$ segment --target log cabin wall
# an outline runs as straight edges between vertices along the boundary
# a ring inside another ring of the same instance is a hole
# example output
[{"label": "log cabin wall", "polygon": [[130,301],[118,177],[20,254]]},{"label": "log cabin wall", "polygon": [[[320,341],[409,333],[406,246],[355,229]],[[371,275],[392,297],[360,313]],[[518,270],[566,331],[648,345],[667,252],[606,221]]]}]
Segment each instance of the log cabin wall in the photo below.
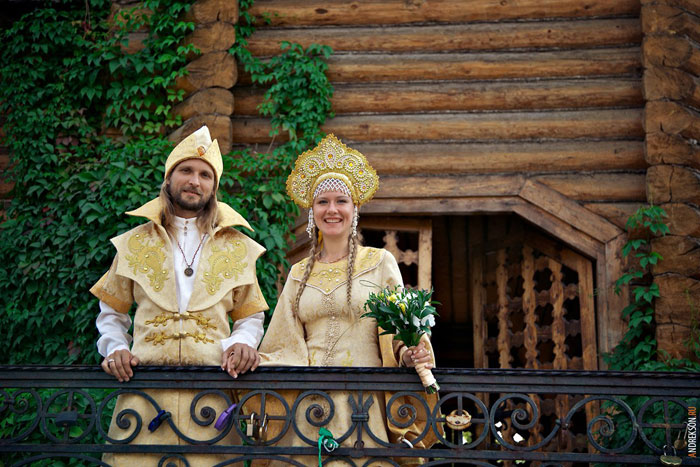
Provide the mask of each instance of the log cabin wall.
[{"label": "log cabin wall", "polygon": [[700,75],[700,2],[691,0],[644,0],[641,14],[644,36],[643,49],[646,144],[646,160],[650,166],[646,175],[648,202],[662,205],[669,214],[670,235],[652,241],[652,245],[664,258],[653,271],[661,296],[655,306],[656,336],[659,348],[674,357],[687,356],[689,340],[698,340],[698,325],[700,302],[700,158],[700,118],[697,111],[700,107],[700,87],[698,79]]}]

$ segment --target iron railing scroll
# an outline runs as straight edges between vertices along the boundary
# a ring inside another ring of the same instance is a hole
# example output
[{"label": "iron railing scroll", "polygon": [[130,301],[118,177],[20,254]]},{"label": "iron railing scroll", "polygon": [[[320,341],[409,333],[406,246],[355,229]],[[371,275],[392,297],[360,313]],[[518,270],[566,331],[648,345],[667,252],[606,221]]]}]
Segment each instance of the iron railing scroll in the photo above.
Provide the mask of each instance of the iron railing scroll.
[{"label": "iron railing scroll", "polygon": [[[399,465],[412,457],[429,466],[446,465],[500,466],[505,465],[565,466],[599,464],[656,465],[700,465],[695,449],[695,411],[700,400],[700,374],[516,370],[435,369],[434,374],[442,387],[436,405],[427,403],[415,372],[405,369],[355,368],[260,368],[235,380],[215,367],[138,367],[129,383],[119,383],[94,366],[0,366],[0,465],[49,465],[59,459],[69,465],[104,465],[102,453],[160,454],[160,465],[189,465],[188,454],[225,454],[229,460],[217,465],[250,465],[255,459],[271,459],[295,466],[318,465],[319,438],[307,436],[310,426],[316,433],[340,413],[335,404],[348,403],[351,415],[346,433],[332,433],[341,446],[332,451],[322,450],[323,465]],[[148,393],[155,389],[191,390],[190,421],[206,428],[218,423],[216,434],[205,440],[186,435]],[[390,442],[370,429],[370,406],[385,403],[386,423],[404,428],[422,414],[428,423],[407,442]],[[128,393],[145,399],[161,417],[156,421],[142,418],[140,414],[127,408],[114,417],[131,434],[122,439],[110,439],[108,428],[117,396]],[[177,434],[180,443],[171,445],[136,444],[133,439],[155,422]],[[218,398],[230,410],[226,419],[202,401]],[[439,440],[430,450],[412,446],[430,435]],[[219,443],[232,430],[243,440],[237,444]],[[289,444],[290,432],[297,441]]]}]

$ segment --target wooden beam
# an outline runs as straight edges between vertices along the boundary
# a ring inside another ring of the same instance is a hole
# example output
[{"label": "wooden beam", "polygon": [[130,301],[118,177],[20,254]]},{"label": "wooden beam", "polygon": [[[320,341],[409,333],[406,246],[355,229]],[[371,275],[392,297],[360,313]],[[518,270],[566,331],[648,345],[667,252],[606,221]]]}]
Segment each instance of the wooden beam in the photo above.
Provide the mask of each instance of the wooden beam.
[{"label": "wooden beam", "polygon": [[629,217],[638,210],[638,208],[645,203],[639,202],[595,202],[591,203],[584,203],[583,207],[592,212],[600,216],[605,218],[621,229],[626,230],[626,223]]},{"label": "wooden beam", "polygon": [[656,2],[643,5],[641,12],[641,18],[642,28],[646,36],[672,34],[680,37],[687,36],[691,38],[696,42],[700,42],[700,21],[696,16],[692,15],[680,8],[665,4]]},{"label": "wooden beam", "polygon": [[409,52],[413,53],[482,51],[527,48],[587,49],[595,47],[618,46],[641,43],[642,33],[639,20],[635,18],[613,18],[582,21],[557,21],[513,22],[431,25],[420,25],[409,28],[393,27],[389,28],[365,27],[366,22],[359,27],[259,29],[250,37],[248,50],[254,55],[264,57],[280,54],[282,40],[297,43],[306,48],[313,43],[328,45],[337,53],[348,52]]},{"label": "wooden beam", "polygon": [[615,239],[605,244],[604,255],[597,260],[596,269],[597,282],[598,286],[596,290],[597,314],[598,353],[599,365],[601,369],[605,369],[606,365],[602,358],[603,354],[611,352],[620,341],[626,330],[625,320],[622,316],[622,311],[628,303],[629,291],[627,286],[621,287],[621,294],[616,294],[614,290],[615,281],[625,272],[626,262],[622,255],[622,249],[627,240],[627,235],[623,234]]},{"label": "wooden beam", "polygon": [[216,114],[230,116],[234,111],[234,96],[228,89],[218,88],[205,88],[193,94],[182,102],[176,105],[173,111],[176,115],[180,115],[184,121],[197,115],[208,114]]},{"label": "wooden beam", "polygon": [[188,63],[186,67],[188,74],[184,76],[180,77],[176,80],[176,88],[184,90],[187,95],[204,88],[217,87],[227,89],[233,87],[237,79],[237,69],[234,57],[226,51],[220,51],[206,54]]},{"label": "wooden beam", "polygon": [[679,135],[685,138],[692,139],[700,139],[700,117],[696,113],[677,103],[662,101],[647,102],[644,113],[645,123],[644,127],[647,133],[662,133],[668,135]]},{"label": "wooden beam", "polygon": [[658,126],[650,128],[652,131],[647,134],[645,156],[648,163],[652,165],[661,164],[672,164],[689,166],[700,170],[700,149],[697,144],[694,144],[680,135],[674,134],[667,134],[657,130],[663,130],[663,126],[660,123],[653,120],[647,120],[647,123]]},{"label": "wooden beam", "polygon": [[545,168],[549,172],[624,170],[641,170],[647,167],[644,157],[644,142],[624,140],[622,141],[595,141],[520,143],[398,143],[391,144],[359,143],[352,146],[365,155],[380,175],[416,174],[469,173],[478,174],[512,172],[540,172]]},{"label": "wooden beam", "polygon": [[512,212],[515,206],[525,203],[522,199],[514,196],[496,197],[480,197],[445,198],[398,198],[374,199],[362,208],[362,214],[385,214],[436,215],[449,215],[484,214],[507,213]]},{"label": "wooden beam", "polygon": [[549,175],[534,176],[533,179],[557,191],[570,199],[586,201],[596,201],[600,200],[615,201],[646,201],[646,193],[645,184],[646,178],[644,173],[588,173],[584,174]]},{"label": "wooden beam", "polygon": [[[641,139],[644,134],[642,128],[642,115],[640,109],[605,109],[605,110],[529,112],[427,114],[340,116],[328,121],[322,128],[324,132],[337,134],[346,142],[397,140],[413,141],[420,140],[438,140],[485,141],[503,139],[553,139],[592,138]],[[268,119],[235,117],[233,123],[233,143],[267,143],[271,141],[269,134],[271,128]],[[276,139],[284,141],[285,135],[281,135]]]},{"label": "wooden beam", "polygon": [[270,21],[269,25],[275,27],[291,25],[295,26],[332,25],[391,24],[437,22],[448,22],[496,21],[520,19],[561,18],[585,18],[605,16],[625,15],[638,16],[640,8],[639,0],[617,0],[613,2],[581,2],[577,0],[520,0],[516,2],[504,2],[500,0],[485,0],[477,2],[466,2],[459,0],[432,0],[428,2],[408,2],[401,0],[380,0],[369,2],[350,2],[343,0],[310,0],[303,2],[295,0],[257,0],[248,11],[254,17],[268,17]]},{"label": "wooden beam", "polygon": [[[565,78],[573,76],[637,76],[641,69],[641,54],[638,46],[617,49],[569,50],[545,52],[465,53],[428,54],[422,53],[400,54],[356,54],[334,55],[329,58],[327,76],[334,83],[346,82],[355,83],[394,81],[490,80],[516,78]],[[240,67],[239,72],[239,84],[251,84],[251,76]]]},{"label": "wooden beam", "polygon": [[453,197],[486,196],[512,196],[517,195],[525,179],[519,175],[494,175],[476,176],[472,175],[452,176],[443,174],[442,176],[433,177],[429,176],[394,176],[382,177],[379,188],[374,198],[389,198]]},{"label": "wooden beam", "polygon": [[[663,36],[651,36],[645,38],[642,45],[643,59],[643,65],[646,67],[654,67],[677,68],[696,76],[700,76],[700,50],[687,39],[683,37]],[[696,26],[700,29],[700,20]]]},{"label": "wooden beam", "polygon": [[[458,83],[399,84],[395,83],[377,84],[357,84],[335,85],[331,100],[333,112],[337,115],[361,112],[397,112],[491,110],[540,109],[610,107],[640,107],[644,105],[639,79],[589,79],[582,80],[538,81],[534,82]],[[253,87],[236,87],[235,91],[235,115],[258,116],[257,108],[263,101],[264,89]]]},{"label": "wooden beam", "polygon": [[651,101],[655,100],[668,99],[681,102],[696,107],[700,106],[700,85],[694,76],[680,69],[664,67],[650,66],[645,70],[643,80],[644,95],[646,100]]},{"label": "wooden beam", "polygon": [[571,225],[599,241],[605,243],[620,235],[622,231],[613,224],[582,207],[579,203],[575,202],[550,188],[528,179],[520,191],[519,196],[524,199],[559,218],[564,222]]}]

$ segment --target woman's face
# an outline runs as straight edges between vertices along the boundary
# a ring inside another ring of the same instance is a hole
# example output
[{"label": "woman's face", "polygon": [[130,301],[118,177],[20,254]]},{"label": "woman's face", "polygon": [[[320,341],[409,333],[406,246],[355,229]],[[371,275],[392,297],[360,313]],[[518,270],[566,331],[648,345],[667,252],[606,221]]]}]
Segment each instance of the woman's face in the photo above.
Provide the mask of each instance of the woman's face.
[{"label": "woman's face", "polygon": [[314,220],[317,227],[322,233],[324,238],[335,237],[348,237],[351,230],[354,211],[354,206],[350,197],[343,193],[338,191],[329,191],[318,195],[314,200],[313,207]]}]

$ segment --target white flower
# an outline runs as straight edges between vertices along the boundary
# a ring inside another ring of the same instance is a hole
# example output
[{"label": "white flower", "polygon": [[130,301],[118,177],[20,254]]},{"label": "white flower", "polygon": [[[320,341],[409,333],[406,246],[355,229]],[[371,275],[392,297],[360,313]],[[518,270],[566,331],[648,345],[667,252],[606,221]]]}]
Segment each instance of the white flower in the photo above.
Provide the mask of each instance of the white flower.
[{"label": "white flower", "polygon": [[420,321],[421,325],[421,326],[425,326],[432,327],[435,325],[435,320],[434,315],[428,315]]},{"label": "white flower", "polygon": [[421,323],[421,321],[416,315],[412,315],[411,317],[413,326],[417,328],[420,327]]},{"label": "white flower", "polygon": [[430,301],[426,301],[423,306],[424,309],[430,306],[431,306]]}]

